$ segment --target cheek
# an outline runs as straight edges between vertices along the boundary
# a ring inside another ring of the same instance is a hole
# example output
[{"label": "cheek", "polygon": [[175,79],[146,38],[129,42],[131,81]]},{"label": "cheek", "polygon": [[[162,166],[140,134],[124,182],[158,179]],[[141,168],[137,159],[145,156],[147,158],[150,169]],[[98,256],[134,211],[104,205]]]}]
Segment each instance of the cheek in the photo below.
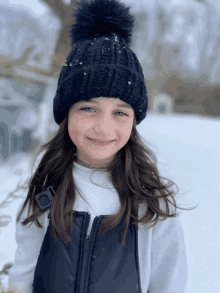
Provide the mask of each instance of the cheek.
[{"label": "cheek", "polygon": [[68,128],[69,136],[71,137],[72,141],[73,139],[78,140],[80,137],[81,136],[85,133],[85,128],[83,123],[79,121],[75,118],[76,119],[70,119],[68,123]]},{"label": "cheek", "polygon": [[69,130],[69,135],[72,140],[73,140],[77,139],[78,135],[78,133],[75,129],[71,129],[71,126]]},{"label": "cheek", "polygon": [[75,128],[75,124],[73,120],[73,118],[71,121],[71,118],[68,122],[68,129],[69,135],[72,140],[78,136],[78,132],[76,126]]},{"label": "cheek", "polygon": [[129,128],[128,126],[121,128],[120,133],[121,131],[121,138],[123,142],[124,143],[126,144],[130,137],[131,133],[132,127],[131,128],[129,124]]}]

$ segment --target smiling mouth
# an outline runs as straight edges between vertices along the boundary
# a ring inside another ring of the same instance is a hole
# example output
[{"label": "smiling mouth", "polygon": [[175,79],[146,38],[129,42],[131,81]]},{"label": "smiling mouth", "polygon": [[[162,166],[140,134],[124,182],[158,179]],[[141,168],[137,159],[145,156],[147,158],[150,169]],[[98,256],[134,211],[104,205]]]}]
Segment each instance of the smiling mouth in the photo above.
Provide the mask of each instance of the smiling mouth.
[{"label": "smiling mouth", "polygon": [[99,143],[109,143],[113,141],[102,141],[94,140],[88,137],[86,137],[92,141]]}]

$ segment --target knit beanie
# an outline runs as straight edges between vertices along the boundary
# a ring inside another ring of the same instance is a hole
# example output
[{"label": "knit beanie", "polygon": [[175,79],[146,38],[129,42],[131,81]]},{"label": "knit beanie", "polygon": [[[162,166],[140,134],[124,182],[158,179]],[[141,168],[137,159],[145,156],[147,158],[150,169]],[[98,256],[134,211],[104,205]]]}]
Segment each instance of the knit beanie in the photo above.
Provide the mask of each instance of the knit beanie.
[{"label": "knit beanie", "polygon": [[68,113],[71,106],[81,100],[89,100],[93,98],[103,97],[108,98],[117,98],[131,105],[135,113],[137,125],[146,117],[148,106],[148,96],[142,68],[135,53],[130,48],[132,35],[132,31],[134,24],[134,16],[130,14],[130,7],[116,0],[81,0],[76,2],[76,7],[72,15],[75,19],[75,24],[70,27],[71,50],[60,73],[56,94],[53,101],[53,111],[55,122],[59,125],[64,119]]}]

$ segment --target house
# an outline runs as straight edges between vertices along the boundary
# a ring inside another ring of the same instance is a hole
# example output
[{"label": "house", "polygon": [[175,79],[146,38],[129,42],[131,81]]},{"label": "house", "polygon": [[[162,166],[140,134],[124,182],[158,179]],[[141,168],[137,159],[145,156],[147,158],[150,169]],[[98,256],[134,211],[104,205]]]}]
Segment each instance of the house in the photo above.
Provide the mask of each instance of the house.
[{"label": "house", "polygon": [[175,102],[174,98],[163,92],[162,92],[160,93],[159,93],[154,96],[153,97],[151,105],[151,112],[154,113],[160,114],[164,114],[168,115],[174,112],[174,106]]},{"label": "house", "polygon": [[22,76],[28,79],[29,83],[21,83],[14,78],[6,78],[0,74],[0,154],[0,162],[7,161],[7,159],[17,152],[28,152],[34,150],[39,145],[46,142],[49,132],[55,127],[53,119],[52,105],[57,78],[41,76],[32,72],[27,69],[18,68],[14,67],[17,76]]},{"label": "house", "polygon": [[0,99],[0,159],[1,161],[6,159],[13,153],[20,151],[26,151],[30,145],[31,136],[31,132],[36,126],[36,109],[31,102],[27,100],[25,96],[15,91],[10,81],[6,79],[2,78],[0,81],[0,89],[1,87]]}]

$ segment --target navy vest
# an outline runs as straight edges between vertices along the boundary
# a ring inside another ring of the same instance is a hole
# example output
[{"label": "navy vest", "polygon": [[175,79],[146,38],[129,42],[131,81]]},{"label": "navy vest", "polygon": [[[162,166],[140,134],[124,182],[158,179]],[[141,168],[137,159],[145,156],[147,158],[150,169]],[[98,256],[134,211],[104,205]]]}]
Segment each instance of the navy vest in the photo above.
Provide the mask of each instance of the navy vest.
[{"label": "navy vest", "polygon": [[[72,241],[66,244],[59,238],[56,242],[54,238],[50,239],[51,227],[51,219],[50,221],[42,244],[34,274],[33,287],[33,293],[125,293],[141,293],[139,262],[138,257],[138,240],[137,229],[130,222],[124,245],[121,244],[121,232],[125,218],[115,227],[102,235],[98,235],[99,228],[102,221],[105,216],[103,214],[94,218],[90,235],[87,238],[87,232],[90,220],[90,213],[75,211],[73,218],[73,231],[71,236],[69,229],[67,232]],[[53,189],[49,186],[46,191],[34,197],[42,211],[50,207],[52,198]],[[48,218],[51,217],[49,212]]]}]

